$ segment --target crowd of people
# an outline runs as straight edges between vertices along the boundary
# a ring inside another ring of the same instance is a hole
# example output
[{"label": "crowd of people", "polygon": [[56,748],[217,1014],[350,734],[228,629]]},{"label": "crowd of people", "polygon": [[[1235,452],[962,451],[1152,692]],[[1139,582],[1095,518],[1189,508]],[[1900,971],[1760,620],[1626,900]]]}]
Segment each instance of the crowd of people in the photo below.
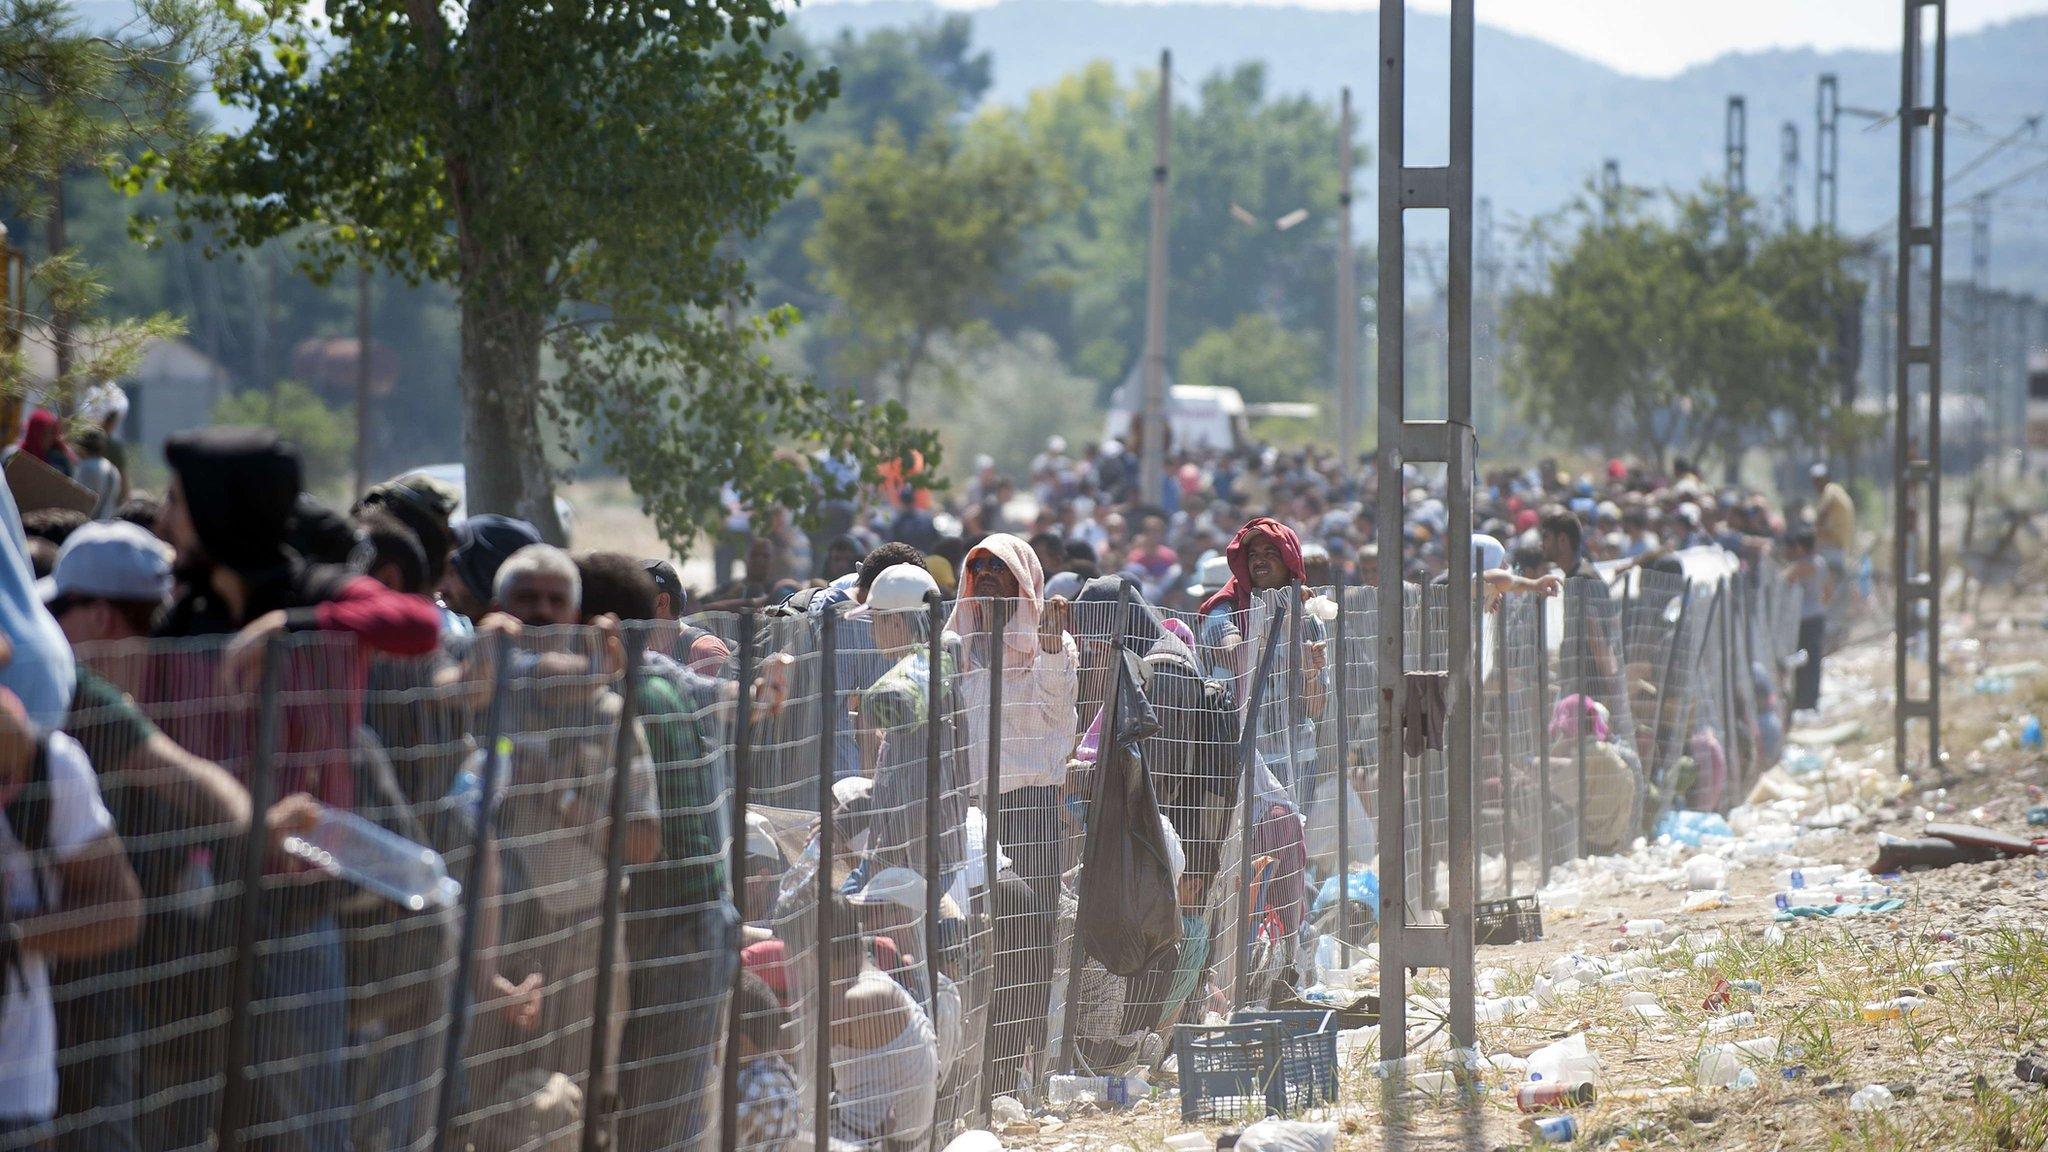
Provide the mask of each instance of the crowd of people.
[{"label": "crowd of people", "polygon": [[[633,1150],[699,1146],[714,1138],[724,1045],[737,1051],[739,1146],[781,1152],[794,1142],[816,1060],[798,1034],[804,1012],[829,1012],[832,1138],[853,1148],[907,1148],[972,1111],[985,1068],[995,1091],[1032,1094],[1060,1061],[1104,1068],[1160,1058],[1174,1022],[1198,1019],[1235,962],[1222,943],[1254,916],[1262,941],[1292,936],[1345,874],[1312,813],[1356,807],[1354,860],[1371,844],[1370,779],[1313,770],[1317,750],[1354,741],[1331,722],[1328,613],[1301,608],[1302,657],[1257,674],[1276,599],[1374,583],[1384,563],[1418,587],[1445,576],[1448,509],[1440,483],[1405,474],[1401,531],[1380,536],[1371,463],[1271,450],[1177,456],[1156,499],[1141,498],[1134,458],[1113,440],[1072,454],[1056,437],[1015,481],[982,460],[955,496],[899,481],[827,509],[833,529],[807,536],[785,510],[731,509],[712,589],[690,590],[670,558],[558,549],[525,522],[488,513],[452,520],[459,494],[418,473],[373,486],[345,516],[307,495],[292,451],[267,431],[215,429],[173,437],[162,496],[116,488],[92,514],[0,505],[0,791],[6,900],[0,922],[0,1148],[202,1148],[222,1121],[259,1146],[337,1152],[416,1147],[444,1090],[478,1152],[551,1146],[595,1108]],[[1812,521],[1676,466],[1668,476],[1617,461],[1584,476],[1551,464],[1484,475],[1475,496],[1473,571],[1492,599],[1549,596],[1617,561],[1653,568],[1692,546],[1718,545],[1753,570],[1782,564],[1801,591],[1805,662],[1795,704],[1814,706],[1827,608],[1848,584],[1855,516],[1841,487],[1816,468]],[[296,847],[338,812],[354,812],[444,853],[476,911],[393,909],[309,867]],[[456,1069],[437,1089],[449,983],[469,989]],[[1606,704],[1584,692],[1559,723],[1611,743]],[[1567,684],[1615,656],[1581,635],[1559,652]],[[1252,694],[1290,706],[1264,724],[1250,765],[1239,750]],[[727,828],[739,748],[759,808]],[[1233,913],[1225,875],[1260,869],[1258,907]],[[823,949],[832,984],[820,993],[800,959]],[[54,453],[33,419],[22,451]],[[234,895],[253,866],[256,900]],[[795,754],[800,729],[823,754]]]}]

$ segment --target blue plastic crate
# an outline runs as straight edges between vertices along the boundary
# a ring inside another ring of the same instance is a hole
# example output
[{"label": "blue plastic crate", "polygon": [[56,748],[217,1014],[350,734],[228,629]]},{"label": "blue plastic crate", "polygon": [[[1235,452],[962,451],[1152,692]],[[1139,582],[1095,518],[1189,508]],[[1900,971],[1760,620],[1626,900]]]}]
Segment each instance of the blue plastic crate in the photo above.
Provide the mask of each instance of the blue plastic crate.
[{"label": "blue plastic crate", "polygon": [[1230,1024],[1218,1026],[1182,1025],[1176,1027],[1175,1044],[1183,1118],[1190,1122],[1221,1121],[1268,1114],[1288,1115],[1323,1104],[1334,1104],[1338,1097],[1335,1013],[1326,1011],[1244,1011],[1234,1013]]}]

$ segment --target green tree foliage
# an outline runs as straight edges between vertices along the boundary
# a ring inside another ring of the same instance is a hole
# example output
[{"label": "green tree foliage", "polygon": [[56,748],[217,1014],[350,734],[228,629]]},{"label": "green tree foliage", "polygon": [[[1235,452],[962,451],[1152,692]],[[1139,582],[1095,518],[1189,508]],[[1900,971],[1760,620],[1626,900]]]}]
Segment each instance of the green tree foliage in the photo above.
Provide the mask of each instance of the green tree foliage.
[{"label": "green tree foliage", "polygon": [[957,475],[969,475],[977,455],[989,454],[1006,475],[1023,476],[1032,457],[1042,449],[1048,437],[1058,434],[1077,444],[1099,437],[1102,431],[1094,381],[1075,375],[1062,363],[1057,346],[1042,333],[1026,333],[1014,339],[986,339],[957,352],[958,371],[976,385],[944,404],[928,406],[928,419]]},{"label": "green tree foliage", "polygon": [[[1172,138],[1169,255],[1172,285],[1168,347],[1187,347],[1204,332],[1227,328],[1249,312],[1266,311],[1282,327],[1316,335],[1319,351],[1329,348],[1329,284],[1334,256],[1338,126],[1335,106],[1303,96],[1276,97],[1269,90],[1264,66],[1250,63],[1203,80],[1191,105],[1176,101]],[[1141,74],[1127,87],[1108,64],[1097,63],[1031,95],[1025,106],[1005,116],[1076,191],[1070,205],[1035,235],[1029,272],[1035,288],[998,319],[1006,329],[1039,329],[1054,335],[1079,370],[1105,381],[1119,380],[1136,359],[1142,340],[1150,186],[1157,93],[1156,77]],[[1275,222],[1305,208],[1307,217],[1283,231]],[[1259,223],[1250,225],[1231,212],[1234,204]]]},{"label": "green tree foliage", "polygon": [[1283,328],[1266,312],[1245,313],[1228,327],[1205,332],[1179,356],[1177,382],[1185,384],[1236,388],[1249,403],[1307,399],[1326,386],[1322,359],[1313,336]]},{"label": "green tree foliage", "polygon": [[842,453],[872,466],[924,440],[907,432],[900,411],[872,410],[770,370],[760,342],[793,318],[782,311],[728,325],[723,312],[751,302],[747,269],[722,240],[756,233],[797,182],[787,129],[830,99],[834,80],[765,41],[785,16],[771,0],[718,0],[682,9],[650,2],[429,4],[392,0],[337,0],[321,8],[273,3],[269,49],[219,77],[220,99],[254,118],[246,132],[218,138],[200,161],[166,168],[188,214],[247,246],[296,232],[316,273],[368,258],[412,279],[448,283],[458,292],[465,457],[472,509],[520,514],[559,537],[545,442],[592,443],[626,476],[661,531],[679,542],[711,526],[727,481],[753,502],[803,507],[829,485],[815,464],[821,453]]},{"label": "green tree foliage", "polygon": [[285,379],[268,392],[244,391],[221,397],[211,414],[214,423],[271,427],[299,450],[308,485],[317,488],[343,480],[351,469],[355,435],[352,414],[326,405],[317,393],[302,383]]},{"label": "green tree foliage", "polygon": [[1764,233],[1753,210],[1732,214],[1724,197],[1711,192],[1671,197],[1667,212],[1658,212],[1645,196],[1629,196],[1606,218],[1584,201],[1550,224],[1577,225],[1576,237],[1543,286],[1511,297],[1507,319],[1514,338],[1507,380],[1529,415],[1568,442],[1617,451],[1644,451],[1660,464],[1675,453],[1726,458],[1746,447],[1744,436],[1774,424],[1795,434],[1819,435],[1828,427],[1835,388],[1824,354],[1837,337],[1837,318],[1859,303],[1862,286],[1846,271],[1847,248],[1839,240],[1808,232]]},{"label": "green tree foliage", "polygon": [[950,361],[933,359],[939,340],[969,332],[987,307],[1001,297],[1005,272],[1023,247],[1025,233],[1048,215],[1055,193],[1037,154],[1001,127],[989,127],[958,142],[950,131],[931,130],[918,145],[907,144],[892,124],[883,123],[871,144],[843,152],[833,163],[822,200],[821,220],[805,250],[817,267],[820,285],[839,303],[836,319],[848,338],[839,360],[844,375],[866,384],[887,381],[905,401],[913,381],[931,367],[942,382],[953,380]]},{"label": "green tree foliage", "polygon": [[[123,192],[141,190],[130,171],[132,162],[147,151],[168,155],[188,147],[196,132],[188,103],[199,87],[198,72],[244,50],[250,29],[234,7],[201,0],[142,0],[115,29],[87,27],[63,0],[0,0],[0,109],[4,109],[6,147],[0,150],[0,197],[10,208],[14,246],[28,247],[28,226],[57,220],[58,190],[78,174],[93,173],[102,189],[110,179]],[[61,404],[81,386],[131,371],[149,339],[176,334],[179,325],[165,314],[109,320],[101,312],[109,288],[100,272],[65,236],[27,268],[26,300],[13,302],[23,310],[23,336],[59,350],[61,377],[42,386],[47,401]],[[30,387],[21,358],[11,355],[0,367],[0,392],[17,399]]]}]

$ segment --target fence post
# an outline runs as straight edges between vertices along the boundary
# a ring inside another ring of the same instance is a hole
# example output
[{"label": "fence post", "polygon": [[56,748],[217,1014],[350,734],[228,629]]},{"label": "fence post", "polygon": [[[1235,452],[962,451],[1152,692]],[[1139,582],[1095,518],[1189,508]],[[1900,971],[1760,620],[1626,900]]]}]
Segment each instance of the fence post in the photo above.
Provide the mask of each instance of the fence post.
[{"label": "fence post", "polygon": [[254,1085],[249,1063],[252,1057],[257,951],[266,924],[261,883],[268,855],[267,812],[276,799],[273,765],[278,720],[281,640],[273,637],[263,644],[256,738],[247,778],[253,813],[241,847],[242,887],[237,900],[237,935],[234,961],[230,971],[230,1009],[225,1046],[225,1077],[218,1121],[218,1148],[223,1152],[240,1152],[244,1144],[243,1131],[251,1119]]},{"label": "fence post", "polygon": [[[937,814],[944,787],[941,715],[948,685],[942,673],[944,609],[941,594],[935,588],[926,593],[928,639],[926,717],[926,757],[923,805],[923,869],[925,876],[922,964],[926,982],[928,1019],[935,1030],[939,1024],[936,955],[938,945],[939,909],[944,887]],[[927,1129],[927,1150],[934,1148],[939,1124],[935,1093],[935,1113]],[[947,1070],[939,1069],[939,1078],[943,1081]]]},{"label": "fence post", "polygon": [[1339,953],[1343,965],[1348,968],[1351,962],[1349,895],[1350,851],[1348,808],[1354,792],[1349,777],[1350,723],[1346,650],[1349,637],[1347,595],[1344,563],[1333,564],[1333,592],[1337,607],[1332,646],[1334,663],[1333,676],[1335,692],[1335,772],[1337,807],[1336,813]]},{"label": "fence post", "polygon": [[978,1112],[984,1127],[988,1126],[993,1092],[994,1059],[992,1038],[996,1012],[993,955],[1000,945],[995,898],[1000,850],[998,827],[1002,808],[1001,763],[1003,684],[1007,629],[1012,601],[1002,598],[989,599],[991,635],[988,676],[986,738],[988,746],[983,794],[984,834],[984,898],[988,905],[992,961],[988,966],[989,994],[983,997],[983,1017]]},{"label": "fence post", "polygon": [[1549,611],[1547,602],[1539,599],[1536,603],[1536,695],[1535,738],[1538,751],[1539,819],[1539,865],[1541,885],[1548,886],[1553,865],[1551,846],[1552,805],[1550,712],[1548,623]]},{"label": "fence post", "polygon": [[[612,1090],[606,1087],[612,1072],[610,1035],[613,1006],[613,977],[619,961],[622,877],[627,847],[632,768],[639,745],[635,739],[644,634],[630,622],[621,629],[625,663],[621,685],[621,705],[615,741],[609,804],[604,884],[601,900],[601,919],[586,1098],[580,1141],[582,1152],[596,1152],[603,1144],[602,1134],[616,1107]],[[596,661],[603,662],[606,637],[600,632]]]},{"label": "fence post", "polygon": [[431,1152],[444,1152],[454,1120],[459,1074],[474,993],[471,983],[479,926],[486,855],[494,850],[493,820],[504,773],[500,744],[511,651],[511,634],[500,631],[487,641],[492,649],[492,682],[485,710],[477,814],[471,838],[469,866],[462,893],[456,969],[447,1001],[442,1074],[437,1092]]},{"label": "fence post", "polygon": [[818,999],[814,1038],[814,1149],[829,1149],[833,1074],[831,1061],[833,1014],[832,954],[835,938],[834,832],[836,737],[840,709],[836,679],[838,602],[826,605],[820,622],[820,723],[818,776],[818,861],[814,879],[816,992]]},{"label": "fence post", "polygon": [[1250,876],[1252,860],[1254,795],[1256,791],[1255,770],[1260,708],[1271,663],[1280,635],[1280,628],[1269,620],[1266,642],[1255,670],[1240,740],[1240,862],[1238,882],[1238,909],[1235,948],[1236,955],[1233,1008],[1246,1007],[1252,918],[1250,904]]},{"label": "fence post", "polygon": [[[728,825],[728,886],[744,886],[745,866],[746,819],[750,801],[754,682],[758,660],[758,643],[755,608],[743,607],[739,615],[740,643],[731,782],[732,813]],[[725,1044],[721,1083],[719,1145],[721,1152],[733,1152],[736,1145],[739,1059],[738,1044]],[[746,971],[744,964],[734,963],[728,998],[725,1034],[728,1038],[739,1034],[738,992]],[[831,862],[821,859],[820,868],[829,871]]]},{"label": "fence post", "polygon": [[1285,591],[1289,606],[1287,638],[1289,649],[1289,667],[1285,722],[1287,726],[1285,737],[1287,766],[1283,781],[1286,787],[1293,791],[1299,784],[1300,758],[1298,744],[1303,702],[1306,691],[1302,673],[1303,655],[1302,619],[1303,587],[1299,582],[1291,582]]},{"label": "fence post", "polygon": [[[1590,639],[1586,634],[1586,596],[1582,590],[1574,597],[1571,588],[1582,579],[1598,579],[1598,577],[1585,577],[1566,581],[1567,598],[1576,605],[1576,628],[1568,628],[1564,641],[1564,652],[1572,654],[1573,686],[1576,702],[1574,711],[1576,792],[1575,807],[1576,848],[1575,859],[1587,856],[1586,826],[1587,785],[1586,748],[1588,700],[1585,681],[1592,651]],[[1573,654],[1574,642],[1585,647],[1585,651]]]},{"label": "fence post", "polygon": [[1068,980],[1062,1010],[1061,1043],[1061,1069],[1068,1075],[1075,1069],[1081,978],[1084,952],[1079,925],[1079,913],[1086,875],[1086,821],[1094,815],[1094,797],[1099,793],[1106,766],[1117,746],[1116,734],[1120,726],[1119,703],[1128,672],[1123,639],[1128,631],[1128,612],[1132,590],[1131,580],[1124,578],[1120,581],[1115,613],[1109,628],[1109,650],[1114,663],[1107,696],[1103,706],[1103,725],[1098,738],[1096,760],[1087,806],[1084,810],[1082,842],[1079,852],[1081,859],[1075,870],[1076,917],[1069,955]]},{"label": "fence post", "polygon": [[1515,896],[1510,742],[1511,738],[1511,707],[1509,687],[1509,632],[1507,624],[1507,608],[1504,603],[1495,616],[1496,650],[1494,668],[1498,683],[1497,731],[1499,798],[1501,809],[1501,821],[1503,861],[1503,898]]},{"label": "fence post", "polygon": [[1723,754],[1730,785],[1724,801],[1741,787],[1743,770],[1737,722],[1733,662],[1734,616],[1738,609],[1735,599],[1737,593],[1732,578],[1724,578],[1727,599],[1726,610],[1721,614],[1720,653],[1721,691],[1724,703],[1723,720]]}]

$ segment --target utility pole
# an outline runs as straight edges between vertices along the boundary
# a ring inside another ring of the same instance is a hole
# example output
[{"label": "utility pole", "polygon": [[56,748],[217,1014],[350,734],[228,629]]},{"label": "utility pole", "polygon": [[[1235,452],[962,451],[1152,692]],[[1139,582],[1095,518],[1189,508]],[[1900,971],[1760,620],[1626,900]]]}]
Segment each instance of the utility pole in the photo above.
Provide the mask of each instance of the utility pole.
[{"label": "utility pole", "polygon": [[1152,177],[1149,262],[1146,307],[1142,416],[1140,443],[1140,501],[1146,504],[1158,499],[1164,472],[1168,405],[1165,357],[1165,324],[1166,320],[1169,145],[1171,126],[1171,51],[1161,50],[1154,165]]},{"label": "utility pole", "polygon": [[1473,328],[1475,340],[1474,369],[1478,378],[1475,382],[1475,407],[1483,418],[1477,421],[1480,430],[1493,435],[1500,434],[1502,405],[1498,385],[1499,373],[1498,306],[1499,261],[1495,238],[1492,201],[1487,196],[1476,200],[1474,260],[1476,285]]},{"label": "utility pole", "polygon": [[1729,211],[1731,219],[1739,212],[1735,202],[1746,193],[1746,101],[1742,95],[1730,95],[1727,100],[1725,115],[1725,141],[1724,146],[1725,164],[1724,181],[1730,204]]},{"label": "utility pole", "polygon": [[1615,158],[1607,158],[1603,162],[1599,185],[1599,193],[1603,224],[1611,224],[1618,212],[1621,187],[1619,161]]},{"label": "utility pole", "polygon": [[[1946,0],[1903,0],[1897,234],[1894,432],[1893,575],[1895,620],[1894,771],[1910,775],[1912,760],[1908,735],[1915,720],[1926,724],[1925,767],[1945,783],[1950,777],[1941,752],[1940,707],[1941,692],[1940,595],[1943,573],[1941,534],[1943,238],[1946,89]],[[1910,672],[1913,660],[1921,661],[1925,677],[1917,686]],[[1931,8],[1934,17],[1930,44],[1923,14]],[[1923,287],[1928,299],[1916,308],[1914,294]],[[1919,194],[1923,174],[1929,182],[1925,198]]]},{"label": "utility pole", "polygon": [[1782,227],[1789,232],[1797,229],[1797,182],[1800,157],[1798,128],[1794,122],[1787,120],[1781,124],[1781,143],[1779,185],[1779,209]]},{"label": "utility pole", "polygon": [[1989,347],[1989,289],[1991,202],[1990,194],[1980,193],[1970,199],[1970,304],[1969,308],[1970,370],[1980,407],[1973,437],[1977,450],[1977,465],[1981,467],[1988,452],[1998,452],[2003,435],[1994,425],[2005,422],[1991,377]]},{"label": "utility pole", "polygon": [[359,263],[357,283],[356,316],[355,431],[354,462],[355,494],[359,499],[368,488],[368,457],[370,433],[371,347],[371,269],[366,253]]},{"label": "utility pole", "polygon": [[1348,470],[1357,450],[1359,383],[1357,371],[1357,341],[1359,317],[1352,221],[1354,156],[1353,151],[1354,123],[1350,88],[1341,91],[1339,156],[1340,184],[1338,220],[1335,316],[1336,327],[1336,386],[1339,421],[1338,452],[1341,467]]},{"label": "utility pole", "polygon": [[1835,234],[1837,226],[1837,199],[1839,93],[1837,75],[1827,72],[1819,77],[1816,101],[1816,130],[1814,156],[1815,170],[1815,225],[1828,235]]}]

